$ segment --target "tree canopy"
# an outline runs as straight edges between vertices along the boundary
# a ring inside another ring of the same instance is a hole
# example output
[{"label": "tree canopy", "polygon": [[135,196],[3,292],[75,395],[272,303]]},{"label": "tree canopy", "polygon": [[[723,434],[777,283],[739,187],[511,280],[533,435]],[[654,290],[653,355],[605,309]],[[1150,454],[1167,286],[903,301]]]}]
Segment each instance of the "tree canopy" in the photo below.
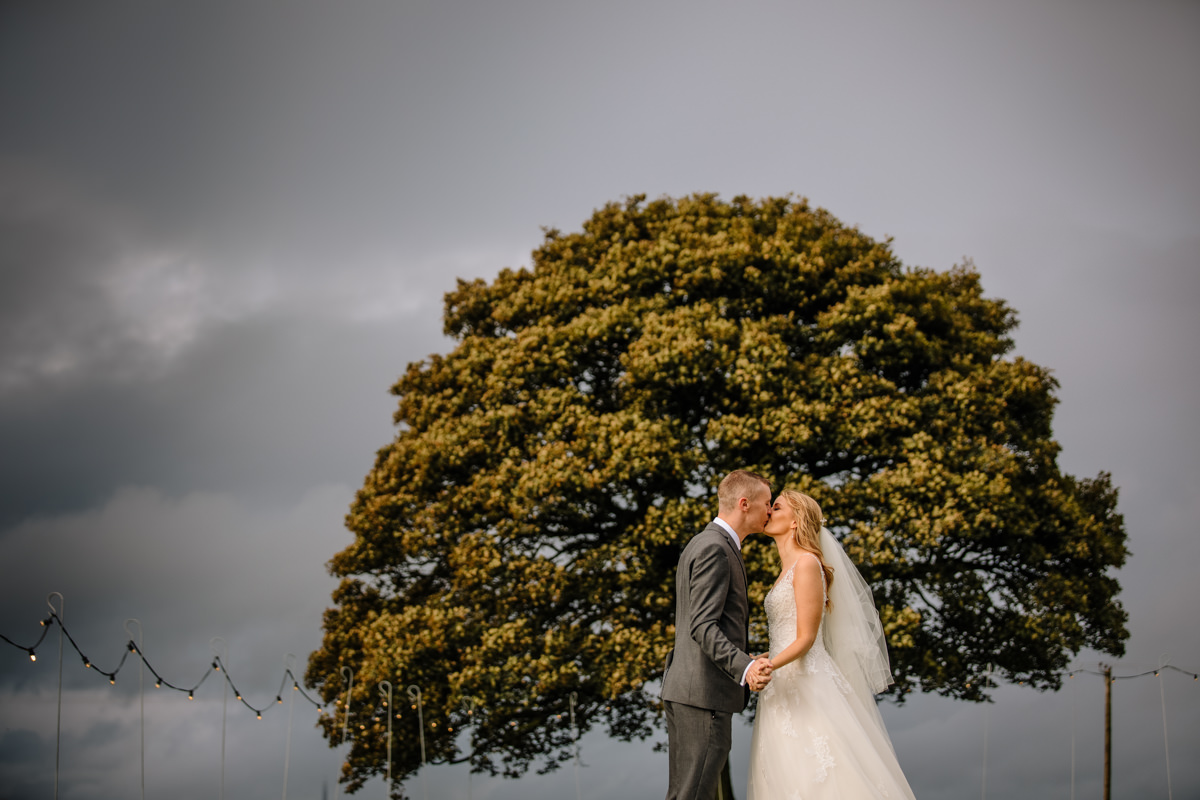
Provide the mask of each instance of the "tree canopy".
[{"label": "tree canopy", "polygon": [[[421,687],[429,759],[470,759],[474,768],[517,776],[539,761],[543,771],[572,756],[567,710],[573,695],[580,727],[604,726],[612,737],[645,737],[658,723],[656,685],[673,638],[674,570],[682,546],[716,514],[715,485],[732,468],[749,468],[816,497],[832,530],[872,585],[887,633],[898,699],[915,690],[979,701],[988,665],[1005,679],[1055,689],[1072,656],[1085,646],[1118,656],[1128,635],[1113,570],[1126,560],[1124,525],[1108,474],[1082,479],[1060,472],[1051,427],[1056,385],[1050,371],[1012,353],[1016,315],[1003,301],[986,297],[970,262],[943,271],[904,267],[889,247],[800,199],[705,196],[607,204],[572,234],[548,229],[528,268],[503,270],[494,281],[462,281],[445,297],[444,330],[457,343],[452,351],[411,365],[395,385],[397,436],[379,451],[346,519],[356,540],[329,563],[341,583],[324,618],[324,646],[310,658],[306,679],[331,703],[343,697],[342,666],[356,670],[348,780],[352,789],[384,769],[386,714],[372,718],[380,680]],[[421,766],[415,716],[406,702],[395,727],[393,775],[401,780]],[[744,551],[757,608],[778,567],[768,539],[752,536]],[[331,746],[342,743],[343,708],[322,721]],[[758,613],[751,628],[756,649],[766,649],[765,619]]]}]

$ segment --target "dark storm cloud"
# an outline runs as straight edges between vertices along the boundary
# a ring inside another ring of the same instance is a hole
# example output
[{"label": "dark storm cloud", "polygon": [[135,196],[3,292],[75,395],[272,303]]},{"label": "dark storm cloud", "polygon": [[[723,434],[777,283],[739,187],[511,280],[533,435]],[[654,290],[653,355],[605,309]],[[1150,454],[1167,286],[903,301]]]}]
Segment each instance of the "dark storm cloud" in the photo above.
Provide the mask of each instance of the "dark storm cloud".
[{"label": "dark storm cloud", "polygon": [[193,320],[169,319],[171,303],[189,305],[197,288],[186,264],[171,263],[170,254],[154,253],[115,211],[87,198],[64,183],[23,163],[0,162],[0,309],[0,397],[33,383],[82,375],[87,379],[117,372],[135,371],[159,351],[179,346],[192,334]]},{"label": "dark storm cloud", "polygon": [[173,492],[196,488],[280,498],[301,487],[360,478],[371,466],[372,453],[392,437],[390,414],[395,402],[387,390],[406,365],[444,347],[433,303],[400,322],[348,322],[289,315],[258,317],[216,328],[153,375],[140,380],[111,381],[103,374],[88,382],[79,379],[39,385],[37,392],[23,391],[0,397],[0,447],[8,456],[0,460],[0,479],[8,488],[0,501],[0,519],[10,523],[22,517],[99,502],[122,485],[154,485]]}]

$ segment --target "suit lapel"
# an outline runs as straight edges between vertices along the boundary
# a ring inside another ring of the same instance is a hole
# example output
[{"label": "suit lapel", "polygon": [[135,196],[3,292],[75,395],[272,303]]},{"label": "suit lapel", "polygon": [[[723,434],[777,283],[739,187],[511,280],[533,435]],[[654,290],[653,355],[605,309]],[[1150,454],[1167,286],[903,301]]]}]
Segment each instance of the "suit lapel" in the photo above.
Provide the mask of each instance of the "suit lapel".
[{"label": "suit lapel", "polygon": [[736,558],[738,564],[741,569],[744,581],[744,585],[748,587],[748,578],[746,573],[743,559],[737,545],[735,545],[727,531],[719,525],[713,522],[708,527],[718,532],[727,546],[732,552]]}]

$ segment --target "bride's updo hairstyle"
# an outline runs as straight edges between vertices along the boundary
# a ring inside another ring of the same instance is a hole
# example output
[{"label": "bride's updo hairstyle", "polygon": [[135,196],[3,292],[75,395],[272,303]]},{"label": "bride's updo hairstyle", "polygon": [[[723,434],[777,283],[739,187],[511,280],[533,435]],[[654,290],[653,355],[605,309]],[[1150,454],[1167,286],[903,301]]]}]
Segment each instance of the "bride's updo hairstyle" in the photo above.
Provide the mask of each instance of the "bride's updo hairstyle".
[{"label": "bride's updo hairstyle", "polygon": [[[816,500],[807,495],[791,489],[782,490],[778,497],[792,509],[797,522],[797,527],[792,534],[793,541],[801,549],[816,555],[825,574],[827,599],[834,579],[834,570],[825,563],[820,544],[820,532],[823,520],[821,509]],[[828,598],[825,603],[829,605]]]}]

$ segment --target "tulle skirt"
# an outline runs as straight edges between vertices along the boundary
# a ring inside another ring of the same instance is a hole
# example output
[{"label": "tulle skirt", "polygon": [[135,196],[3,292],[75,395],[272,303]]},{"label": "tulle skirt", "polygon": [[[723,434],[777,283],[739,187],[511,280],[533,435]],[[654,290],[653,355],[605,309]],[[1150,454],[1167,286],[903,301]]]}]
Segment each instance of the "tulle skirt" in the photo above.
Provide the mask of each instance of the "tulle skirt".
[{"label": "tulle skirt", "polygon": [[873,699],[864,700],[854,692],[831,659],[823,658],[798,660],[775,671],[768,687],[760,694],[751,745],[747,792],[748,800],[853,800],[873,798],[913,798]]}]

